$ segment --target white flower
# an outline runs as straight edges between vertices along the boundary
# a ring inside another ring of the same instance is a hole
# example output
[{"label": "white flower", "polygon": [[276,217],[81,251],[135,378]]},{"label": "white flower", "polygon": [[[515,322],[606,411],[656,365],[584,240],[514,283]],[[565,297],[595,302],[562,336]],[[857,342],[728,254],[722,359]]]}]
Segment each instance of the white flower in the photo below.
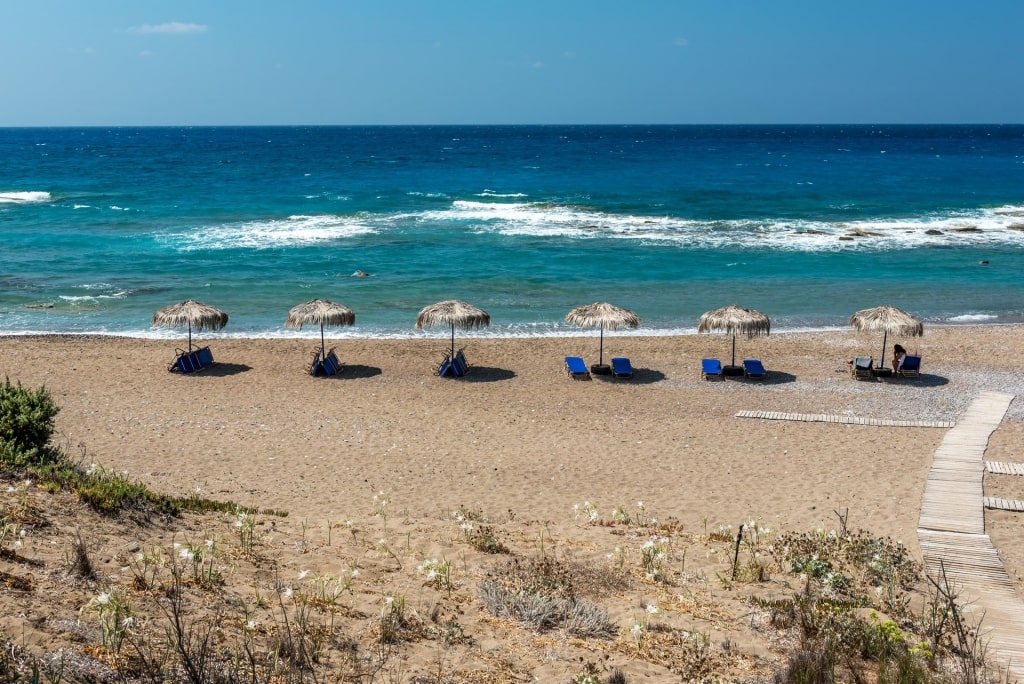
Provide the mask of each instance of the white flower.
[{"label": "white flower", "polygon": [[246,622],[245,628],[248,630],[252,630],[255,628],[256,624],[255,620],[251,619]]},{"label": "white flower", "polygon": [[110,602],[111,596],[109,592],[101,592],[95,599],[96,603],[100,605],[105,605]]},{"label": "white flower", "polygon": [[657,606],[652,604],[646,605],[646,613],[650,615],[656,615],[660,612]]},{"label": "white flower", "polygon": [[640,510],[644,510],[644,505],[643,501],[638,501],[637,504],[637,508]]},{"label": "white flower", "polygon": [[214,547],[214,540],[210,539],[206,539],[205,542],[205,546],[209,549],[213,549]]},{"label": "white flower", "polygon": [[128,629],[134,625],[134,618],[129,616],[123,619],[121,624],[124,629]]},{"label": "white flower", "polygon": [[358,569],[353,569],[351,573],[351,578],[355,578],[359,577],[360,573]]},{"label": "white flower", "polygon": [[291,598],[293,594],[293,589],[289,586],[284,588],[282,595],[286,598]]},{"label": "white flower", "polygon": [[302,569],[298,574],[298,580],[302,580],[308,575],[309,571],[305,569]]}]

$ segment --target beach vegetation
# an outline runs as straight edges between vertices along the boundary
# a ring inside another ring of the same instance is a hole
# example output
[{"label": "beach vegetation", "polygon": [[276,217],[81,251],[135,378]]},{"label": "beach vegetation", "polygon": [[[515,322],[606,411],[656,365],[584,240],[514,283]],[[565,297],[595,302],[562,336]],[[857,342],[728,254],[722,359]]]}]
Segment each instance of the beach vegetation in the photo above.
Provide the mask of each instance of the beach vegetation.
[{"label": "beach vegetation", "polygon": [[[522,650],[585,643],[586,654],[601,653],[609,661],[578,673],[574,681],[625,681],[612,670],[615,662],[656,664],[685,681],[734,681],[722,674],[757,673],[752,681],[799,682],[858,681],[937,684],[955,671],[958,681],[988,682],[984,634],[966,619],[955,587],[944,577],[923,579],[922,570],[902,544],[864,531],[851,532],[842,515],[840,529],[778,534],[751,519],[734,534],[726,524],[689,535],[675,522],[658,523],[645,503],[615,507],[606,521],[590,500],[574,510],[586,540],[562,538],[559,520],[492,521],[481,510],[462,507],[438,528],[404,519],[404,549],[386,542],[391,496],[379,491],[369,515],[340,522],[351,531],[350,543],[322,548],[310,542],[305,520],[284,531],[264,519],[278,513],[211,501],[195,491],[183,498],[157,494],[125,473],[75,462],[51,444],[52,426],[37,433],[48,457],[3,461],[7,490],[0,517],[0,585],[18,601],[47,584],[52,595],[68,594],[65,619],[77,624],[75,639],[58,654],[37,654],[10,642],[0,656],[0,682],[59,681],[71,657],[88,681],[287,682],[312,681],[520,681],[525,673],[509,651],[460,673],[444,672],[447,651],[457,652],[450,662],[470,662],[480,633],[498,623],[504,640]],[[731,642],[733,633],[760,620],[776,659],[753,656]],[[440,655],[430,679],[405,671],[406,653],[429,641]],[[52,416],[39,390],[31,398],[36,416]],[[21,439],[18,453],[42,454],[38,442]],[[49,573],[44,559],[51,545],[62,555]],[[923,610],[912,610],[923,586],[930,588]],[[69,543],[65,521],[73,509],[76,527]],[[103,540],[130,536],[113,551]],[[294,559],[269,550],[296,549]],[[716,645],[712,633],[731,635]],[[453,539],[451,517],[460,526]],[[341,570],[323,572],[340,561]],[[60,624],[60,604],[52,621]]]},{"label": "beach vegetation", "polygon": [[18,469],[50,463],[58,459],[59,455],[49,444],[54,428],[54,421],[59,409],[43,386],[35,390],[25,389],[20,383],[12,384],[8,376],[0,386],[0,465],[5,469]]}]

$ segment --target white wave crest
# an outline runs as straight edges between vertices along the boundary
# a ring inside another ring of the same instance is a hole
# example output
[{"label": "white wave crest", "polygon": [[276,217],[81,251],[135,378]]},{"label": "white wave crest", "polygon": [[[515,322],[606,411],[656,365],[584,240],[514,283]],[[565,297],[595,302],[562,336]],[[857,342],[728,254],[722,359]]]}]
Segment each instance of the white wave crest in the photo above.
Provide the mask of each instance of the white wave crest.
[{"label": "white wave crest", "polygon": [[445,210],[423,212],[418,218],[429,221],[467,223],[472,231],[498,233],[511,236],[623,239],[671,243],[700,248],[747,247],[753,246],[795,251],[823,251],[856,248],[885,249],[906,249],[926,246],[1005,245],[1024,246],[1024,225],[1016,214],[1006,208],[906,218],[887,218],[853,221],[819,221],[781,218],[777,219],[698,220],[674,217],[609,214],[585,207],[525,202],[489,202],[458,200]]},{"label": "white wave crest", "polygon": [[479,193],[474,196],[480,197],[503,198],[524,198],[528,196],[524,193],[500,193],[496,191],[486,189]]},{"label": "white wave crest", "polygon": [[24,204],[41,203],[51,201],[52,196],[49,192],[41,191],[28,191],[26,192],[0,192],[0,204]]},{"label": "white wave crest", "polygon": [[999,319],[997,315],[975,313],[977,314],[965,314],[951,317],[947,320],[952,323],[977,323]]},{"label": "white wave crest", "polygon": [[205,227],[192,231],[174,233],[158,238],[177,245],[180,250],[185,251],[204,249],[227,249],[238,248],[261,249],[311,244],[378,232],[362,220],[354,217],[296,215],[280,220],[253,221],[226,225]]},{"label": "white wave crest", "polygon": [[128,291],[123,291],[108,294],[86,295],[61,295],[57,298],[72,304],[77,304],[95,302],[100,300],[115,299],[123,299],[129,296]]}]

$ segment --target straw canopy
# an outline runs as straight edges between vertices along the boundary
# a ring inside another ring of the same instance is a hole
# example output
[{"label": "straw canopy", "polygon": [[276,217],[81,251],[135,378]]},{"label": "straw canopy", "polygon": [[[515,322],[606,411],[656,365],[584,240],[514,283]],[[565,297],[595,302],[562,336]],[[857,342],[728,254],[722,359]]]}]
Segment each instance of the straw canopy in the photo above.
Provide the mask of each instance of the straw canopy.
[{"label": "straw canopy", "polygon": [[446,324],[451,326],[451,352],[453,359],[455,354],[454,343],[454,332],[456,327],[463,329],[477,329],[490,325],[490,316],[483,310],[467,303],[455,300],[447,300],[420,309],[416,322],[416,328],[430,327],[440,324]]},{"label": "straw canopy", "polygon": [[577,307],[568,312],[565,318],[567,322],[581,327],[600,328],[600,342],[599,365],[603,365],[603,329],[616,330],[626,328],[635,328],[639,326],[640,322],[638,315],[631,311],[605,302],[599,302]]},{"label": "straw canopy", "polygon": [[192,348],[191,336],[193,328],[199,332],[205,329],[214,330],[222,329],[228,323],[228,314],[216,308],[194,300],[187,300],[180,303],[165,307],[157,311],[153,316],[152,325],[156,327],[178,328],[187,326],[189,333],[189,352]]},{"label": "straw canopy", "polygon": [[339,326],[353,325],[355,321],[355,313],[346,306],[323,299],[314,299],[308,302],[293,307],[288,313],[285,323],[286,328],[300,329],[307,324],[319,324],[321,333],[321,356],[325,351],[324,330],[324,325]]},{"label": "straw canopy", "polygon": [[770,320],[768,316],[756,310],[744,308],[735,304],[706,312],[699,318],[698,333],[720,331],[732,335],[732,366],[735,366],[735,338],[737,333],[744,334],[749,338],[760,335],[770,335]]},{"label": "straw canopy", "polygon": [[887,338],[888,333],[900,337],[911,337],[922,336],[924,332],[923,322],[914,316],[900,309],[889,305],[859,310],[850,316],[850,324],[856,331],[883,332],[883,341],[880,367],[884,369]]}]

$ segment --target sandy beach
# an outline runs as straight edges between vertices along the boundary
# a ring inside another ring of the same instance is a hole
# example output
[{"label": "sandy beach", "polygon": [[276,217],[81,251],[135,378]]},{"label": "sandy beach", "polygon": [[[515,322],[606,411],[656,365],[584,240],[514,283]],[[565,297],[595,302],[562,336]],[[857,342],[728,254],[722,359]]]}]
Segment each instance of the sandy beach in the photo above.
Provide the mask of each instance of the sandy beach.
[{"label": "sandy beach", "polygon": [[[195,490],[210,498],[288,512],[279,528],[365,517],[374,510],[373,495],[386,492],[396,516],[415,521],[442,521],[460,507],[505,520],[546,521],[554,538],[572,537],[581,528],[572,510],[588,501],[604,510],[636,506],[693,531],[754,520],[777,531],[799,531],[837,526],[837,511],[848,511],[850,527],[901,540],[919,558],[916,531],[925,478],[943,428],[891,427],[737,418],[745,410],[925,421],[954,421],[980,390],[998,390],[1018,395],[985,454],[988,460],[1024,462],[1024,328],[1019,326],[929,327],[922,339],[888,339],[923,355],[921,380],[855,381],[847,373],[846,358],[880,352],[881,337],[845,331],[772,334],[769,338],[737,339],[737,358],[760,357],[770,374],[764,382],[732,378],[717,383],[701,380],[700,357],[729,358],[730,338],[720,335],[657,337],[605,335],[603,356],[629,356],[636,371],[634,378],[575,381],[564,373],[562,359],[570,353],[597,362],[597,337],[460,340],[473,369],[464,379],[437,378],[431,372],[448,340],[330,340],[346,369],[335,378],[312,378],[302,372],[315,340],[240,340],[205,336],[218,364],[191,376],[166,372],[176,345],[168,341],[65,336],[0,338],[0,373],[28,387],[46,385],[60,407],[56,438],[74,457],[135,476],[157,491],[184,495]],[[1022,514],[988,513],[990,532],[1020,590],[1024,588],[1024,551],[1011,541],[1024,533]],[[987,475],[985,492],[1024,499],[1020,477]]]},{"label": "sandy beach", "polygon": [[[302,372],[315,340],[247,340],[206,338],[219,364],[192,376],[167,372],[174,343],[115,338],[7,338],[0,341],[0,372],[27,386],[46,385],[62,408],[57,420],[59,440],[86,460],[135,475],[157,490],[184,494],[199,488],[204,494],[288,511],[293,517],[337,517],[358,512],[382,489],[401,506],[424,516],[463,505],[494,512],[513,511],[558,521],[585,499],[613,505],[641,500],[693,527],[707,517],[718,524],[759,517],[773,526],[797,529],[829,525],[835,508],[850,508],[851,523],[912,542],[924,476],[943,430],[922,428],[886,428],[734,418],[737,411],[756,410],[916,420],[954,420],[979,389],[1024,393],[1024,359],[1020,327],[949,328],[930,329],[924,338],[897,341],[923,354],[923,380],[852,381],[844,360],[856,354],[879,354],[881,339],[845,332],[780,334],[737,342],[737,354],[760,357],[771,374],[767,381],[702,381],[698,369],[702,355],[728,359],[730,340],[726,336],[606,337],[605,356],[628,355],[637,371],[633,380],[572,381],[563,371],[562,357],[572,353],[597,362],[597,336],[552,339],[462,340],[473,371],[461,380],[431,375],[446,341],[356,340],[333,344],[347,369],[335,378],[311,378]],[[1024,415],[1018,400],[996,438],[1011,459]]]}]

